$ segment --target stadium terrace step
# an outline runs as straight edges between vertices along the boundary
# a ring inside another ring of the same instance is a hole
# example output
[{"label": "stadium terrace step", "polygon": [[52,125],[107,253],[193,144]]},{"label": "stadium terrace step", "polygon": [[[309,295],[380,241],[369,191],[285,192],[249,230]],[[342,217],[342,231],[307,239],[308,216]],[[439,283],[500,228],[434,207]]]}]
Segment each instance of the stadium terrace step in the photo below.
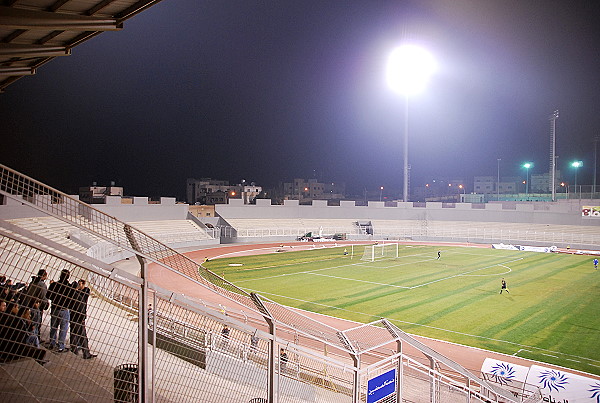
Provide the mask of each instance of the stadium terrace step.
[{"label": "stadium terrace step", "polygon": [[[34,397],[20,382],[11,375],[12,369],[9,367],[15,364],[13,363],[9,364],[0,364],[0,401],[9,403],[21,401],[21,402],[26,399],[33,399]],[[34,363],[38,366],[40,364]]]},{"label": "stadium terrace step", "polygon": [[110,401],[113,397],[112,393],[113,373],[113,368],[105,364],[96,358],[91,360],[82,360],[82,353],[76,356],[70,352],[66,353],[48,353],[46,357],[50,362],[46,364],[47,370],[64,383],[68,385],[77,385],[77,389],[72,391],[88,402],[96,401],[101,402]]},{"label": "stadium terrace step", "polygon": [[[7,378],[13,381],[7,386],[12,386],[9,390],[2,388],[0,391],[0,400],[3,402],[23,402],[26,396],[31,396],[31,400],[42,401],[56,401],[83,402],[84,400],[69,388],[68,384],[64,383],[60,378],[56,376],[47,368],[40,365],[32,359],[24,359],[9,363],[1,364],[0,367],[3,371],[2,378]],[[18,394],[14,395],[10,392],[14,390]],[[53,364],[49,363],[45,365],[49,367]],[[20,385],[18,389],[15,384]]]}]

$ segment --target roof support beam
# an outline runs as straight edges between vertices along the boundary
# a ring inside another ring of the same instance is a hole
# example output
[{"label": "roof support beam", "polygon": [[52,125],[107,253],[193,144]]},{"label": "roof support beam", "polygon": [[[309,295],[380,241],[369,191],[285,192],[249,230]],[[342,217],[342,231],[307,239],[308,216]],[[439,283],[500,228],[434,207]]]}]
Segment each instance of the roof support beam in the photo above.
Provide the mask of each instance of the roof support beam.
[{"label": "roof support beam", "polygon": [[34,75],[35,73],[35,69],[27,67],[0,67],[0,77],[5,76],[19,76]]},{"label": "roof support beam", "polygon": [[49,7],[48,7],[47,11],[55,12],[59,9],[70,0],[59,0],[57,1]]},{"label": "roof support beam", "polygon": [[55,13],[51,12],[20,9],[10,7],[0,6],[0,15],[2,15],[2,19],[0,19],[0,28],[22,29],[67,30],[103,31],[118,30],[122,29],[122,24],[111,18],[101,18],[89,16],[76,15]]},{"label": "roof support beam", "polygon": [[136,3],[120,13],[114,16],[121,20],[125,20],[130,18],[148,8],[155,4],[156,4],[163,0],[141,0]]},{"label": "roof support beam", "polygon": [[21,58],[28,57],[44,57],[67,56],[71,54],[71,52],[69,48],[58,46],[30,45],[9,44],[7,43],[0,43],[0,56],[9,57],[17,57]]}]

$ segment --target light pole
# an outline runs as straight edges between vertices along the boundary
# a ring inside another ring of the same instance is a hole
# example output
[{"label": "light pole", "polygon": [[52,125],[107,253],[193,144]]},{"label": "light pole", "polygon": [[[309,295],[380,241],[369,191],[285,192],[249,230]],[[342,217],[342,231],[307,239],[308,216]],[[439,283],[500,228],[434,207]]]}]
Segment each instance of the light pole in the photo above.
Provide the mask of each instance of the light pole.
[{"label": "light pole", "polygon": [[379,200],[381,203],[382,199],[382,193],[384,188],[382,185],[380,188],[380,200]]},{"label": "light pole", "polygon": [[581,161],[575,161],[571,163],[571,165],[574,169],[575,167],[575,182],[574,180],[575,190],[575,191],[577,195],[577,177],[578,169],[583,166],[583,162]]},{"label": "light pole", "polygon": [[500,174],[500,164],[501,158],[498,158],[497,161],[497,201],[499,201],[499,192]]},{"label": "light pole", "polygon": [[550,137],[551,143],[550,168],[551,176],[551,193],[552,201],[554,202],[556,198],[555,192],[556,188],[555,182],[556,180],[556,121],[559,116],[558,110],[555,110],[551,116],[550,115],[551,129]]},{"label": "light pole", "polygon": [[395,91],[400,93],[405,96],[405,117],[403,149],[403,201],[408,202],[408,119],[409,97],[423,90],[430,76],[435,69],[435,63],[431,54],[425,50],[417,46],[411,45],[403,45],[393,50],[388,60],[387,69],[387,77],[389,86]]},{"label": "light pole", "polygon": [[594,140],[594,166],[593,177],[592,196],[591,198],[593,199],[595,195],[596,189],[597,169],[597,151],[598,141],[600,140],[600,136],[596,136]]},{"label": "light pole", "polygon": [[526,197],[528,197],[529,189],[529,179],[528,181],[529,174],[529,170],[532,166],[533,168],[533,163],[529,162],[527,162],[523,164],[523,166],[526,170]]}]

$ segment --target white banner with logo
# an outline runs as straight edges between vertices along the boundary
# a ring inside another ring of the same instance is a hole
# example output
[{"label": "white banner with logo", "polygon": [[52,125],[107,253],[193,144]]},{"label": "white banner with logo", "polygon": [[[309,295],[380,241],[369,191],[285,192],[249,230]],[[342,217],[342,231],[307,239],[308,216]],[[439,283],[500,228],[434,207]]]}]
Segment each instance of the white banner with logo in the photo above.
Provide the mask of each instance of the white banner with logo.
[{"label": "white banner with logo", "polygon": [[528,367],[494,359],[486,358],[481,370],[486,380],[497,383],[510,390],[521,393],[531,393],[535,387],[539,388],[545,402],[556,403],[600,403],[600,380],[579,375],[565,371],[536,365]]}]

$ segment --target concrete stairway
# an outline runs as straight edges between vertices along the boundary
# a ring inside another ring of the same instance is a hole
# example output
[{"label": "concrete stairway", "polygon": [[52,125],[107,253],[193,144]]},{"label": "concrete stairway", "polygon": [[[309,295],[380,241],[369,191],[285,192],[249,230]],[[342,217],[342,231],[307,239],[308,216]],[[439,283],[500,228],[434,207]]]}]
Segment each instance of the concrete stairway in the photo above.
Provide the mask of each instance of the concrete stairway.
[{"label": "concrete stairway", "polygon": [[43,366],[29,358],[6,363],[0,365],[0,401],[4,403],[15,402],[19,403],[34,402],[113,402],[113,369],[97,360],[85,360],[70,353],[53,353],[47,352],[46,359],[50,361]]}]

